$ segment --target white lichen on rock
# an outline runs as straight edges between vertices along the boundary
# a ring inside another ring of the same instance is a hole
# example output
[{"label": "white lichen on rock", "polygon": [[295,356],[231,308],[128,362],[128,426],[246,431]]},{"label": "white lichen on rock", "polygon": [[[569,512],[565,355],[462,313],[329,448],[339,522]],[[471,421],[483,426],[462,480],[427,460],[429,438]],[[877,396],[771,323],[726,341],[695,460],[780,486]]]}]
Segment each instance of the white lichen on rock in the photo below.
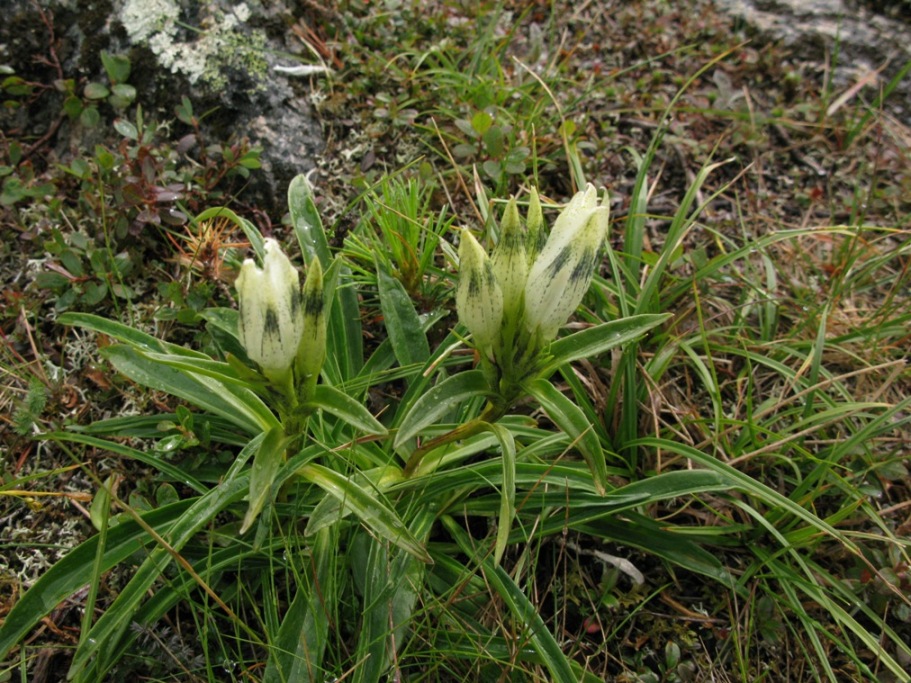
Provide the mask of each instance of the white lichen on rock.
[{"label": "white lichen on rock", "polygon": [[264,58],[265,36],[261,31],[242,31],[242,26],[251,16],[251,9],[243,1],[225,11],[213,2],[204,3],[199,9],[199,25],[187,35],[186,24],[180,21],[181,5],[175,0],[123,0],[117,15],[133,43],[146,43],[163,67],[174,73],[184,75],[192,84],[201,83],[215,89],[224,87],[226,78],[224,72],[226,66],[243,70],[250,75],[251,82],[262,88],[261,74],[268,69]]},{"label": "white lichen on rock", "polygon": [[118,17],[132,40],[137,41],[147,40],[154,34],[173,34],[176,30],[176,20],[179,14],[180,8],[174,0],[125,0]]}]

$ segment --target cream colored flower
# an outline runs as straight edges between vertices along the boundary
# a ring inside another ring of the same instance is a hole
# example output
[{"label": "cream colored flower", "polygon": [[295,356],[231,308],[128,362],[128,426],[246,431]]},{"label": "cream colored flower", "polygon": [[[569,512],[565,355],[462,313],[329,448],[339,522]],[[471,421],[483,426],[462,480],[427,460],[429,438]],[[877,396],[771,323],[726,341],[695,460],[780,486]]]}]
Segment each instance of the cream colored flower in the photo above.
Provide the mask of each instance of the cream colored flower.
[{"label": "cream colored flower", "polygon": [[495,343],[499,340],[504,308],[503,293],[492,268],[491,262],[486,252],[469,231],[462,230],[459,252],[460,260],[460,269],[459,281],[456,293],[456,301],[459,318],[472,334],[477,348],[493,360]]},{"label": "cream colored flower", "polygon": [[596,190],[590,183],[585,190],[577,193],[558,217],[547,241],[531,267],[525,287],[525,326],[530,335],[540,335],[541,343],[555,339],[558,330],[576,310],[589,287],[600,258],[600,252],[609,228],[609,208],[605,200],[599,204]]},{"label": "cream colored flower", "polygon": [[528,271],[525,242],[526,238],[525,229],[522,225],[516,201],[513,197],[507,205],[501,224],[500,239],[491,257],[491,268],[502,292],[504,315],[511,323],[517,320],[523,308],[525,287]]},{"label": "cream colored flower", "polygon": [[249,358],[257,363],[265,375],[274,381],[280,381],[286,377],[297,354],[304,328],[299,274],[275,240],[268,238],[265,242],[265,253],[262,269],[250,258],[243,263],[240,274],[236,282],[240,310],[239,329],[240,338]]}]

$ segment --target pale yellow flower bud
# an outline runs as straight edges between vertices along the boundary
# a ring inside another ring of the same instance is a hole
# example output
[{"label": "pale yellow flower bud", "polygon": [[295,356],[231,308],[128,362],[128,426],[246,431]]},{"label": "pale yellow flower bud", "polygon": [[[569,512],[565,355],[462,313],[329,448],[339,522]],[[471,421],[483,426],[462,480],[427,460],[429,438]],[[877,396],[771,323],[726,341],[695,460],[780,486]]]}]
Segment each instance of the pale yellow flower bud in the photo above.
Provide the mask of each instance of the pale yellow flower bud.
[{"label": "pale yellow flower bud", "polygon": [[524,294],[528,268],[525,247],[525,230],[522,225],[515,199],[511,199],[505,210],[501,225],[499,242],[491,258],[491,267],[502,292],[503,298],[504,316],[511,321],[517,320],[524,306]]},{"label": "pale yellow flower bud", "polygon": [[323,275],[319,259],[314,258],[308,268],[302,294],[302,307],[304,322],[303,333],[299,350],[299,367],[303,376],[313,378],[319,374],[326,355],[326,329],[327,323],[324,309],[325,303],[323,288]]},{"label": "pale yellow flower bud", "polygon": [[503,294],[492,269],[491,262],[485,251],[469,231],[462,230],[459,252],[460,260],[460,269],[459,281],[456,293],[456,301],[459,318],[472,334],[476,345],[489,358],[493,359],[494,347],[499,338],[503,314]]},{"label": "pale yellow flower bud", "polygon": [[299,274],[275,240],[268,238],[265,242],[265,253],[262,269],[250,258],[244,262],[236,282],[239,304],[239,336],[249,358],[257,363],[267,377],[277,382],[286,377],[296,356],[304,325]]},{"label": "pale yellow flower bud", "polygon": [[529,265],[533,262],[543,246],[545,237],[544,232],[544,221],[542,209],[539,196],[536,188],[532,187],[529,198],[529,203],[527,215],[527,229],[526,252]]},{"label": "pale yellow flower bud", "polygon": [[599,207],[596,189],[590,184],[585,190],[576,194],[557,219],[546,244],[530,269],[525,290],[525,327],[532,335],[540,334],[540,340],[546,342],[555,338],[558,330],[575,311],[588,289],[600,258],[600,251],[609,228],[609,209],[606,201]]}]

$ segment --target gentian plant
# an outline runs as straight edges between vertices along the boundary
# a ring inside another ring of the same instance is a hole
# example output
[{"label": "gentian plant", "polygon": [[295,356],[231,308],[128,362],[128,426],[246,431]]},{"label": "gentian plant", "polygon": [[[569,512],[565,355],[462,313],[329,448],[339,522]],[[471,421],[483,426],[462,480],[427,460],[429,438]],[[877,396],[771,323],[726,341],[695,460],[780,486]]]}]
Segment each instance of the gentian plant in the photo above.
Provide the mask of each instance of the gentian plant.
[{"label": "gentian plant", "polygon": [[[324,681],[328,672],[352,671],[355,683],[375,683],[395,666],[422,595],[452,568],[452,545],[431,542],[431,529],[441,529],[466,553],[474,542],[452,515],[469,498],[483,502],[482,517],[496,519],[495,541],[478,559],[488,581],[531,630],[531,642],[555,681],[577,680],[569,662],[517,584],[499,565],[509,544],[515,543],[516,495],[571,483],[574,498],[609,511],[691,490],[696,479],[703,490],[727,486],[713,474],[672,473],[630,493],[608,486],[604,452],[588,415],[548,381],[576,359],[588,358],[641,336],[667,317],[659,314],[633,315],[556,338],[592,283],[607,230],[608,209],[591,186],[571,199],[545,240],[543,209],[533,191],[524,222],[514,199],[506,205],[498,243],[490,258],[470,232],[461,231],[461,267],[456,299],[461,324],[432,352],[423,331],[425,321],[397,278],[378,269],[377,293],[388,336],[365,360],[357,291],[346,265],[331,253],[307,180],[299,176],[289,188],[289,211],[304,263],[297,268],[276,240],[264,239],[252,225],[223,207],[203,212],[196,220],[230,219],[245,232],[255,256],[242,262],[236,284],[238,308],[213,308],[202,313],[216,347],[211,355],[160,340],[129,326],[94,315],[68,312],[59,321],[109,337],[101,353],[128,380],[185,401],[171,414],[120,417],[45,435],[59,444],[77,443],[145,463],[182,488],[180,499],[142,514],[119,498],[113,480],[101,481],[91,514],[99,532],[64,558],[24,594],[0,627],[0,654],[20,643],[42,614],[142,549],[130,578],[115,600],[99,613],[90,594],[68,678],[84,682],[101,680],[121,662],[143,629],[158,622],[169,609],[204,595],[203,640],[234,630],[246,658],[264,662],[262,681]],[[202,477],[179,461],[123,443],[122,438],[157,438],[162,428],[230,446],[237,454],[228,465]],[[366,390],[392,376],[404,377],[407,389],[381,422],[365,407]],[[530,396],[565,435],[531,426],[527,416],[509,414]],[[231,576],[261,604],[262,615],[237,614]],[[477,367],[466,368],[465,357],[448,353],[467,342],[476,349]],[[552,462],[570,450],[583,454],[587,464]],[[355,644],[340,622],[357,622]],[[456,426],[437,424],[455,414]],[[477,466],[465,460],[483,455]]]},{"label": "gentian plant", "polygon": [[426,454],[488,428],[528,396],[535,398],[554,422],[575,439],[590,468],[600,491],[606,489],[605,457],[600,442],[582,411],[552,386],[548,379],[559,366],[579,358],[595,356],[620,343],[642,335],[666,318],[660,315],[634,316],[585,329],[554,343],[559,331],[582,301],[596,273],[609,226],[609,207],[606,192],[599,201],[597,189],[589,183],[585,189],[575,194],[556,219],[548,237],[545,233],[541,202],[534,188],[530,193],[527,216],[523,224],[515,197],[507,203],[501,222],[499,239],[491,257],[468,229],[461,232],[459,250],[459,279],[456,296],[459,319],[470,334],[470,342],[477,351],[479,368],[448,378],[416,404],[399,429],[395,444],[407,448],[408,441],[445,412],[452,403],[483,396],[487,403],[479,416],[442,435],[413,448],[404,471],[409,474],[417,471]]}]

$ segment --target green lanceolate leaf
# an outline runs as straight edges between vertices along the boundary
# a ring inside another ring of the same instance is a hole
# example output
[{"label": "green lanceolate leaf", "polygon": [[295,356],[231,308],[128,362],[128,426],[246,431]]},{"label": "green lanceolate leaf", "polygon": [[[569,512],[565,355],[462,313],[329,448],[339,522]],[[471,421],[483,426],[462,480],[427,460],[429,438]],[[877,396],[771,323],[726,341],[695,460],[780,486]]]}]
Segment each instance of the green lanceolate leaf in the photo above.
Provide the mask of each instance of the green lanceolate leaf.
[{"label": "green lanceolate leaf", "polygon": [[186,357],[207,360],[211,360],[208,355],[177,345],[162,341],[152,336],[121,323],[91,314],[83,313],[64,313],[58,319],[59,324],[76,326],[102,334],[134,347],[140,351],[147,352],[168,353]]},{"label": "green lanceolate leaf", "polygon": [[304,406],[310,408],[319,408],[339,418],[356,429],[368,434],[379,435],[386,433],[386,429],[363,405],[339,390],[327,385],[316,385],[313,400]]},{"label": "green lanceolate leaf", "polygon": [[[324,528],[335,524],[351,514],[351,509],[346,507],[342,501],[332,496],[325,496],[315,507],[309,517],[306,530],[308,535],[314,534]],[[403,480],[402,470],[398,466],[389,465],[351,474],[352,482],[364,489],[369,489],[383,492],[392,485]]]},{"label": "green lanceolate leaf", "polygon": [[390,274],[382,263],[377,258],[376,264],[378,292],[385,326],[397,360],[401,366],[426,363],[430,356],[430,348],[419,316],[412,301],[401,282]]},{"label": "green lanceolate leaf", "polygon": [[516,447],[515,440],[512,434],[505,426],[497,424],[487,424],[485,429],[491,432],[496,437],[501,449],[502,481],[501,486],[501,500],[498,518],[498,525],[495,548],[494,559],[495,564],[499,565],[508,542],[512,523],[515,513],[516,473]]},{"label": "green lanceolate leaf", "polygon": [[268,431],[254,456],[253,464],[250,475],[249,505],[242,525],[239,534],[244,534],[251,526],[271,496],[273,482],[283,460],[285,448],[288,442],[281,427],[277,426]]},{"label": "green lanceolate leaf", "polygon": [[598,436],[580,408],[562,394],[547,381],[539,379],[525,385],[526,391],[539,402],[550,419],[574,441],[575,445],[584,457],[592,473],[597,490],[603,494],[607,489],[607,472],[604,454]]},{"label": "green lanceolate leaf", "polygon": [[[354,683],[377,683],[393,662],[395,653],[402,649],[406,640],[407,627],[422,587],[425,564],[410,554],[390,546],[385,539],[367,535],[367,557],[364,586],[364,609],[355,660],[360,663],[354,674]],[[418,513],[410,528],[415,537],[425,541],[436,518],[434,511],[425,509]]]},{"label": "green lanceolate leaf", "polygon": [[304,254],[304,259],[308,263],[314,258],[318,258],[324,270],[330,268],[332,256],[322,221],[313,197],[313,188],[306,176],[301,174],[295,177],[288,186],[288,205],[294,231]]},{"label": "green lanceolate leaf", "polygon": [[442,381],[418,399],[413,405],[399,427],[395,440],[395,447],[397,448],[420,432],[424,428],[433,424],[453,406],[471,398],[487,396],[490,391],[487,381],[480,370],[470,370],[452,376]]},{"label": "green lanceolate leaf", "polygon": [[431,561],[426,549],[415,539],[395,512],[382,502],[374,491],[361,488],[356,482],[332,470],[317,464],[309,464],[296,471],[299,475],[318,486],[338,499],[348,508],[369,528],[375,533],[413,555],[423,562]]},{"label": "green lanceolate leaf", "polygon": [[594,357],[607,351],[640,338],[669,318],[670,314],[644,314],[605,323],[581,331],[562,338],[552,343],[548,350],[552,357],[541,374],[547,376],[561,365],[572,361]]},{"label": "green lanceolate leaf", "polygon": [[278,420],[252,391],[241,387],[222,383],[212,378],[177,369],[147,357],[142,353],[126,345],[117,345],[104,348],[101,354],[109,360],[116,369],[131,379],[145,386],[172,394],[231,421],[251,434],[257,434],[278,425]]},{"label": "green lanceolate leaf", "polygon": [[311,573],[304,577],[278,631],[263,678],[263,683],[289,683],[295,681],[311,683],[322,683],[327,679],[321,666],[328,638],[330,619],[326,617],[333,612],[331,606],[336,600],[336,559],[339,552],[337,531],[324,529],[314,535],[310,545],[312,556]]}]

